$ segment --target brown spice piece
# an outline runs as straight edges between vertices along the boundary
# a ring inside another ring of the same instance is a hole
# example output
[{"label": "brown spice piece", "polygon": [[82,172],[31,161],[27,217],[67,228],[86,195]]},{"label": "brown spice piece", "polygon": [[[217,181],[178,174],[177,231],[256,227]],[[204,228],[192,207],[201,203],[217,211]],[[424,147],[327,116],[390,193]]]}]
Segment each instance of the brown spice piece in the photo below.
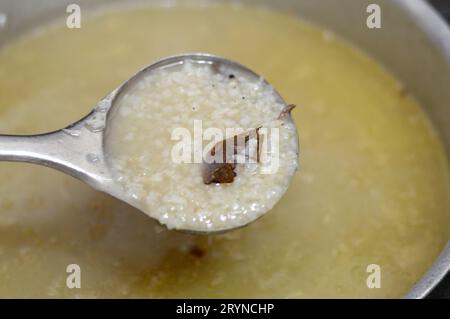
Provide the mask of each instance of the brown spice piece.
[{"label": "brown spice piece", "polygon": [[[259,163],[259,148],[260,146],[258,128],[253,130],[236,135],[228,139],[219,142],[213,146],[209,153],[210,157],[208,163],[204,163],[202,170],[203,180],[205,184],[218,183],[232,183],[236,174],[234,170],[236,166],[233,156],[241,152],[251,138],[257,138],[257,160]],[[231,144],[233,148],[232,152],[228,152],[226,147]],[[239,145],[239,140],[244,140],[244,145]],[[218,156],[222,155],[221,159],[216,158],[216,153]],[[221,161],[219,163],[215,160]]]},{"label": "brown spice piece", "polygon": [[205,184],[218,183],[232,183],[236,174],[234,171],[235,167],[235,164],[229,163],[212,163],[207,165],[208,167],[206,171],[203,175],[203,179]]},{"label": "brown spice piece", "polygon": [[[212,183],[232,183],[236,174],[234,170],[236,166],[236,164],[232,158],[227,158],[227,153],[226,149],[227,141],[230,145],[232,139],[234,148],[231,155],[235,155],[242,151],[239,147],[243,145],[238,145],[239,138],[244,138],[244,148],[251,138],[255,138],[257,142],[257,148],[256,155],[258,164],[260,161],[260,137],[259,130],[261,126],[257,128],[232,137],[217,143],[212,148],[208,153],[210,156],[214,157],[217,153],[223,155],[222,162],[218,163],[214,161],[203,164],[202,172],[204,184],[208,185]],[[293,104],[289,104],[281,111],[277,119],[281,120],[287,115],[297,106]]]},{"label": "brown spice piece", "polygon": [[295,104],[290,104],[286,106],[281,112],[278,117],[278,119],[281,119],[287,115],[289,115],[291,112],[296,106]]}]

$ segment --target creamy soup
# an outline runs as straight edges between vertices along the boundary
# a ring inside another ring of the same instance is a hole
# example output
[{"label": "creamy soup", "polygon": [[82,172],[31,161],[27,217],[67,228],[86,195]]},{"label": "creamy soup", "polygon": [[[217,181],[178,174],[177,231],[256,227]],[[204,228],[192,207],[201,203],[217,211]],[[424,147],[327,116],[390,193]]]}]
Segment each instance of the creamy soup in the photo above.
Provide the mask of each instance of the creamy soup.
[{"label": "creamy soup", "polygon": [[[54,27],[12,43],[0,51],[0,133],[34,133],[57,129],[76,120],[88,112],[98,100],[143,66],[161,57],[186,52],[209,52],[238,61],[263,75],[287,101],[298,104],[293,113],[299,132],[301,149],[300,168],[286,194],[269,213],[247,227],[218,236],[193,236],[163,229],[144,214],[65,175],[47,168],[17,163],[0,163],[0,297],[399,297],[406,293],[433,262],[449,237],[449,190],[448,163],[438,137],[418,104],[392,77],[375,62],[330,33],[290,16],[260,9],[225,6],[150,8],[107,12],[88,19],[84,15],[82,29],[68,30],[63,20]],[[81,266],[81,289],[68,289],[66,268],[70,263]],[[380,265],[381,289],[369,289],[366,284],[370,264]]]}]

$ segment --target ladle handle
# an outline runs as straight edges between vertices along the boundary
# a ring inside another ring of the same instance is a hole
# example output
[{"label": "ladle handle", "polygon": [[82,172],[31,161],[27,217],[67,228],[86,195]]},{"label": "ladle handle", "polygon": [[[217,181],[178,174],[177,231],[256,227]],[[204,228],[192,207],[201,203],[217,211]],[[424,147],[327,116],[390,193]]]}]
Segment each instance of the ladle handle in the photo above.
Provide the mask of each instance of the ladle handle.
[{"label": "ladle handle", "polygon": [[[0,135],[0,161],[25,162],[41,165],[53,168],[75,177],[85,182],[98,189],[102,189],[104,185],[105,181],[109,179],[108,171],[104,168],[103,156],[95,141],[90,140],[92,136],[86,136],[83,138],[80,136],[72,136],[63,130],[48,133],[33,135]],[[90,151],[100,153],[100,154],[89,153]]]},{"label": "ladle handle", "polygon": [[33,163],[56,168],[56,167],[60,161],[55,161],[56,157],[59,159],[61,147],[58,136],[60,132],[53,132],[53,133],[33,135],[0,135],[0,161],[25,162]]}]

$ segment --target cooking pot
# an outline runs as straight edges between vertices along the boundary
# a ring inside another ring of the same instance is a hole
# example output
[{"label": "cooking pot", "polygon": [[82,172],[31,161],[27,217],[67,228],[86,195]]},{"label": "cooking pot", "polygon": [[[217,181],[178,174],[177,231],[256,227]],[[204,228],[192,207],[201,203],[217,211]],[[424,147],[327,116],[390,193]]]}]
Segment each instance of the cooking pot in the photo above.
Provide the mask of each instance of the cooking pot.
[{"label": "cooking pot", "polygon": [[[305,0],[241,0],[243,3],[264,6],[293,13],[308,21],[329,28],[373,57],[383,65],[403,83],[411,94],[419,100],[440,135],[448,156],[450,151],[450,29],[426,1],[418,0]],[[0,46],[36,27],[65,14],[67,5],[74,0],[0,0]],[[441,281],[450,268],[450,244],[448,244],[431,268],[406,296],[408,298],[423,298]],[[368,28],[366,22],[368,5],[375,2],[381,9],[381,28]],[[98,6],[113,2],[104,0],[76,0],[82,9]],[[155,1],[142,1],[127,1],[131,5],[142,3],[155,3]],[[125,1],[119,1],[122,6]]]}]

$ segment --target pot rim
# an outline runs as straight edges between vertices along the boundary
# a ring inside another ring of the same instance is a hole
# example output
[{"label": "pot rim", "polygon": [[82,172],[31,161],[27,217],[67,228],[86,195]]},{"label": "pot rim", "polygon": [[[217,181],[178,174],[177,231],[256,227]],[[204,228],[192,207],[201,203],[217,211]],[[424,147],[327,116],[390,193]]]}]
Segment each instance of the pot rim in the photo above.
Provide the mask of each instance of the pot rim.
[{"label": "pot rim", "polygon": [[[418,0],[414,1],[408,0],[395,0],[399,6],[412,16],[417,23],[419,27],[442,55],[446,63],[450,66],[450,27],[447,23],[427,1],[423,0]],[[447,273],[450,272],[450,239],[439,256],[432,265],[416,284],[404,297],[410,299],[419,299],[427,297],[431,292],[444,278]]]}]

